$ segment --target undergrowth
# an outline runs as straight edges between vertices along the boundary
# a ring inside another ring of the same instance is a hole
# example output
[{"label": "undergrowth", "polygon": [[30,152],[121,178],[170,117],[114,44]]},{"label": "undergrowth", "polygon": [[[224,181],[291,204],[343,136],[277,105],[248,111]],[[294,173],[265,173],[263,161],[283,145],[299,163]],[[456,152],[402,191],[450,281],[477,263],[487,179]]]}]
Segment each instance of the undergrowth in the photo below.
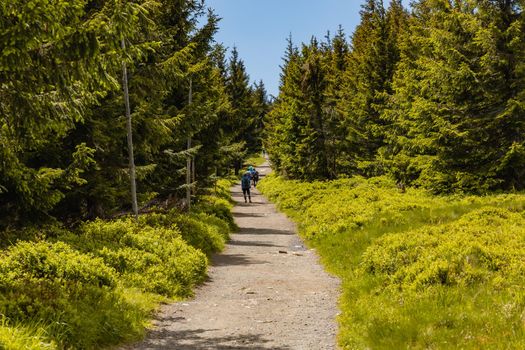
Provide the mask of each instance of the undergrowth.
[{"label": "undergrowth", "polygon": [[215,192],[201,198],[190,215],[171,210],[141,215],[137,221],[131,218],[122,218],[110,221],[97,220],[84,223],[73,232],[57,225],[28,229],[21,233],[9,232],[9,237],[24,237],[4,244],[4,249],[0,251],[0,349],[96,349],[137,339],[143,335],[152,313],[160,303],[192,296],[193,287],[205,279],[209,255],[222,249],[234,225],[230,212],[229,189],[231,182],[220,179]]},{"label": "undergrowth", "polygon": [[422,190],[409,188],[402,194],[391,180],[383,177],[366,180],[358,177],[325,182],[300,182],[269,176],[257,187],[300,224],[300,232],[310,245],[317,249],[327,269],[342,279],[342,287],[339,344],[346,349],[517,349],[525,346],[525,194],[498,194],[483,196],[434,196]]}]

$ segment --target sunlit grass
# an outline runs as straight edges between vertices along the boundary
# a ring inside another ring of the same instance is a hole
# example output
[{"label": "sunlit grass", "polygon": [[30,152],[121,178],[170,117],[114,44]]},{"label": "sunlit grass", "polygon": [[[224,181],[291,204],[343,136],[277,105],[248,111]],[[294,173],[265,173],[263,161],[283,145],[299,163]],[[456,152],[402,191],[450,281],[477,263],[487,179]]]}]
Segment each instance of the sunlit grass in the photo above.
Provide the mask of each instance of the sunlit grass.
[{"label": "sunlit grass", "polygon": [[251,165],[255,167],[263,164],[267,161],[266,160],[261,154],[254,154],[245,160],[244,165],[245,168]]},{"label": "sunlit grass", "polygon": [[9,323],[5,317],[1,317],[0,320],[0,349],[11,350],[54,350],[59,349],[55,341],[48,339],[45,327],[37,322],[29,322],[25,325],[22,325],[14,323]]},{"label": "sunlit grass", "polygon": [[326,268],[342,279],[342,286],[339,343],[345,349],[511,349],[525,348],[525,270],[525,221],[524,214],[525,196],[520,194],[503,194],[487,196],[434,196],[422,190],[409,189],[403,194],[386,177],[367,180],[361,178],[309,183],[285,180],[270,175],[258,187],[299,223],[300,232],[309,245],[317,249]]}]

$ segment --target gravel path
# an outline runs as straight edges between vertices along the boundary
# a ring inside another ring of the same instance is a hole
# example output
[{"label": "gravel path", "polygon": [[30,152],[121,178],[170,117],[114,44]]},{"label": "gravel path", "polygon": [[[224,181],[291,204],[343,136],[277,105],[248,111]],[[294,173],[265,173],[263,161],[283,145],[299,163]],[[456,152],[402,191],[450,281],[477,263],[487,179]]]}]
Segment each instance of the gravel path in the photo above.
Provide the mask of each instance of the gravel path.
[{"label": "gravel path", "polygon": [[[239,185],[232,189],[233,198],[238,202],[233,213],[240,230],[231,239],[224,252],[213,257],[208,281],[197,290],[194,300],[167,305],[161,311],[154,323],[155,327],[149,334],[146,341],[125,349],[301,349],[307,350],[326,349],[336,349],[336,321],[339,281],[327,274],[319,264],[315,252],[305,248],[302,241],[298,238],[294,224],[281,213],[252,187],[252,202],[245,205]],[[258,168],[262,176],[271,170],[266,165]]]}]

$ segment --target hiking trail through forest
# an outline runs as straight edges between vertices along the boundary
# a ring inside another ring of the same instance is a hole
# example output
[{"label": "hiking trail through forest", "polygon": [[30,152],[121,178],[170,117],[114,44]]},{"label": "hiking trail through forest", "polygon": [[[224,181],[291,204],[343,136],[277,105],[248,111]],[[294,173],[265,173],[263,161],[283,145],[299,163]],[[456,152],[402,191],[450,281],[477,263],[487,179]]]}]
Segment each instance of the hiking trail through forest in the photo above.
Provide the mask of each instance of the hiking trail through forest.
[{"label": "hiking trail through forest", "polygon": [[[240,186],[239,183],[231,189],[236,205],[232,212],[239,229],[231,238],[224,252],[213,256],[208,281],[198,288],[193,299],[164,306],[154,321],[154,327],[143,342],[122,348],[125,349],[272,349],[276,350],[293,349],[315,350],[320,349],[336,349],[337,326],[336,322],[339,281],[325,272],[319,263],[315,251],[306,248],[296,233],[296,226],[252,187],[252,203],[245,204]],[[272,170],[266,164],[257,168],[262,177]]]}]

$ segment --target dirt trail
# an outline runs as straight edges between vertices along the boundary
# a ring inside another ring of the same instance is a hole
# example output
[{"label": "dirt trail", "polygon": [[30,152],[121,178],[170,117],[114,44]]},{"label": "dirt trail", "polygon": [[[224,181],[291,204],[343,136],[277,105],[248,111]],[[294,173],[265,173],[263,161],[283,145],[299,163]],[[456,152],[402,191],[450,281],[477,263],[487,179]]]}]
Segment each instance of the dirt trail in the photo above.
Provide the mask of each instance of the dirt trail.
[{"label": "dirt trail", "polygon": [[[307,350],[336,349],[336,304],[339,287],[338,281],[327,274],[319,264],[315,252],[305,248],[302,241],[296,236],[294,224],[289,220],[252,187],[252,202],[245,205],[239,185],[231,189],[237,204],[234,210],[234,216],[240,230],[233,235],[224,253],[213,257],[208,281],[196,291],[196,296],[193,300],[164,306],[155,323],[155,329],[150,332],[146,340],[126,349],[302,349]],[[262,176],[270,171],[269,167],[263,166],[258,169]]]}]

